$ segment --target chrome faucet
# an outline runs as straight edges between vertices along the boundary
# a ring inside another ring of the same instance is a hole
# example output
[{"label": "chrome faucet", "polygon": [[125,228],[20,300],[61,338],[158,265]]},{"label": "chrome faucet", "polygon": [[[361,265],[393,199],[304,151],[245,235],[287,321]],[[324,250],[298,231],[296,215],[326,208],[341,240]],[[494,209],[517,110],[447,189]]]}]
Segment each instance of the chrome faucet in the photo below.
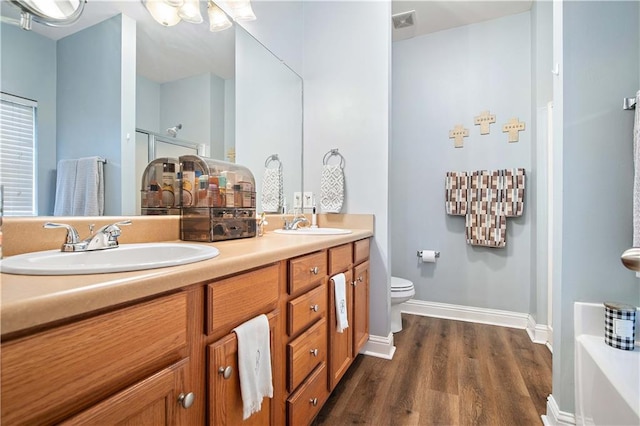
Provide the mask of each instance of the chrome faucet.
[{"label": "chrome faucet", "polygon": [[61,246],[61,251],[66,252],[94,251],[118,247],[119,244],[117,239],[121,234],[120,226],[132,224],[130,220],[127,220],[103,226],[99,229],[94,234],[81,241],[77,231],[73,226],[66,224],[48,222],[44,224],[43,228],[65,228],[67,231],[66,242]]},{"label": "chrome faucet", "polygon": [[294,217],[290,222],[285,219],[283,229],[288,230],[294,230],[299,228],[300,223],[305,223],[309,224],[309,220],[303,215],[299,215],[299,216]]}]

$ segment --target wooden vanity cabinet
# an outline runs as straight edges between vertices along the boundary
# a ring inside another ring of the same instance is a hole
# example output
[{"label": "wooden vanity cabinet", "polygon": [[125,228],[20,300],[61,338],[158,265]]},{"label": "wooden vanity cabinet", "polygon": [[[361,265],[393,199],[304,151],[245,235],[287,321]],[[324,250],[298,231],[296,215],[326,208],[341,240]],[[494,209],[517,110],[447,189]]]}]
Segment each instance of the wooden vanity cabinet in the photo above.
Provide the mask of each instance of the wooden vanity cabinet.
[{"label": "wooden vanity cabinet", "polygon": [[335,298],[335,284],[333,280],[329,279],[329,372],[328,383],[330,392],[334,389],[368,339],[369,331],[369,240],[365,239],[329,249],[329,273],[330,277],[340,273],[345,273],[346,287],[347,315],[349,327],[340,334],[337,330],[337,326]]},{"label": "wooden vanity cabinet", "polygon": [[287,334],[289,338],[285,351],[287,371],[286,375],[287,391],[286,402],[287,424],[296,426],[308,424],[313,420],[328,397],[326,366],[328,359],[327,328],[327,311],[328,307],[327,288],[327,251],[325,250],[288,260],[288,272],[287,293],[282,296],[286,299],[287,315]]},{"label": "wooden vanity cabinet", "polygon": [[127,420],[152,418],[164,408],[166,424],[175,423],[176,417],[184,417],[177,396],[191,392],[191,383],[184,372],[189,366],[187,337],[188,310],[192,300],[187,292],[180,292],[50,329],[24,337],[2,342],[2,424],[52,424],[69,420],[70,424],[94,424],[97,418]]},{"label": "wooden vanity cabinet", "polygon": [[[278,408],[276,402],[276,388],[279,384],[275,373],[278,369],[272,368],[274,383],[274,398],[263,398],[261,410],[243,421],[243,406],[238,368],[238,344],[236,334],[232,332],[208,346],[208,380],[209,402],[209,425],[216,425],[271,425],[276,425],[276,412]],[[276,356],[279,343],[277,333],[279,317],[279,312],[274,312],[268,315],[270,328],[271,340],[272,367],[281,360]]]}]

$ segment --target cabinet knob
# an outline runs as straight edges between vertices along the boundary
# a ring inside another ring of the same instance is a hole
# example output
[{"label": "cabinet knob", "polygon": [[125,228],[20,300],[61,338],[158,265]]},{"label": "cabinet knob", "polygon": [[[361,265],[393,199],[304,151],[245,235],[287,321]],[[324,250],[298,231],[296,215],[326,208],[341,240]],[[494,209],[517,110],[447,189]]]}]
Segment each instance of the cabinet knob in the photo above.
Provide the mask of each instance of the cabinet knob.
[{"label": "cabinet knob", "polygon": [[351,282],[351,285],[355,287],[356,285],[357,287],[357,280],[355,280]]},{"label": "cabinet knob", "polygon": [[221,367],[218,369],[218,373],[222,375],[225,380],[230,378],[233,372],[233,368],[230,366],[226,366],[228,367]]},{"label": "cabinet knob", "polygon": [[313,266],[315,267],[310,268],[310,272],[315,275],[317,275],[319,273],[319,269],[318,266]]},{"label": "cabinet knob", "polygon": [[318,349],[312,349],[310,350],[310,354],[311,354],[316,357],[318,356]]},{"label": "cabinet knob", "polygon": [[318,402],[318,399],[316,398],[311,398],[309,401],[314,407],[317,406]]},{"label": "cabinet knob", "polygon": [[312,311],[317,312],[319,311],[319,305],[317,304],[313,304],[315,305],[311,305],[310,308]]},{"label": "cabinet knob", "polygon": [[357,280],[359,282],[363,282],[364,280],[362,275],[360,275]]},{"label": "cabinet knob", "polygon": [[194,393],[190,392],[188,393],[180,393],[178,397],[178,402],[183,408],[187,409],[192,406],[193,403],[195,399],[195,397]]}]

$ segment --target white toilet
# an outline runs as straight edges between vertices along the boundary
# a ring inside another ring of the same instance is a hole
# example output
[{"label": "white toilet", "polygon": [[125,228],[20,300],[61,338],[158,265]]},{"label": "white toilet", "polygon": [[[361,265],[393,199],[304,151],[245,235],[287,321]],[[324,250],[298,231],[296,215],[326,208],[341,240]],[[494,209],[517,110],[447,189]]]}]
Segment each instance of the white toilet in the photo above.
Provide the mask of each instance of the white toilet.
[{"label": "white toilet", "polygon": [[402,330],[402,321],[400,304],[409,300],[415,295],[415,289],[413,283],[410,281],[402,278],[391,276],[391,330],[394,333]]}]

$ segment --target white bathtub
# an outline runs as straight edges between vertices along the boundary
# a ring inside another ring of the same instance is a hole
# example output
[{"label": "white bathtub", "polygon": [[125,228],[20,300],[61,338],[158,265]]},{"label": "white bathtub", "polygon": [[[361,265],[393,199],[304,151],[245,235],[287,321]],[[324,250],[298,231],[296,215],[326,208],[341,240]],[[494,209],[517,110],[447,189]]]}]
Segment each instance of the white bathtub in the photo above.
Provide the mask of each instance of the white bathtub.
[{"label": "white bathtub", "polygon": [[602,304],[583,303],[577,302],[574,309],[576,338],[575,343],[575,374],[576,424],[581,425],[640,425],[640,349],[637,344],[634,351],[626,351],[613,348],[604,343],[604,308]]}]

